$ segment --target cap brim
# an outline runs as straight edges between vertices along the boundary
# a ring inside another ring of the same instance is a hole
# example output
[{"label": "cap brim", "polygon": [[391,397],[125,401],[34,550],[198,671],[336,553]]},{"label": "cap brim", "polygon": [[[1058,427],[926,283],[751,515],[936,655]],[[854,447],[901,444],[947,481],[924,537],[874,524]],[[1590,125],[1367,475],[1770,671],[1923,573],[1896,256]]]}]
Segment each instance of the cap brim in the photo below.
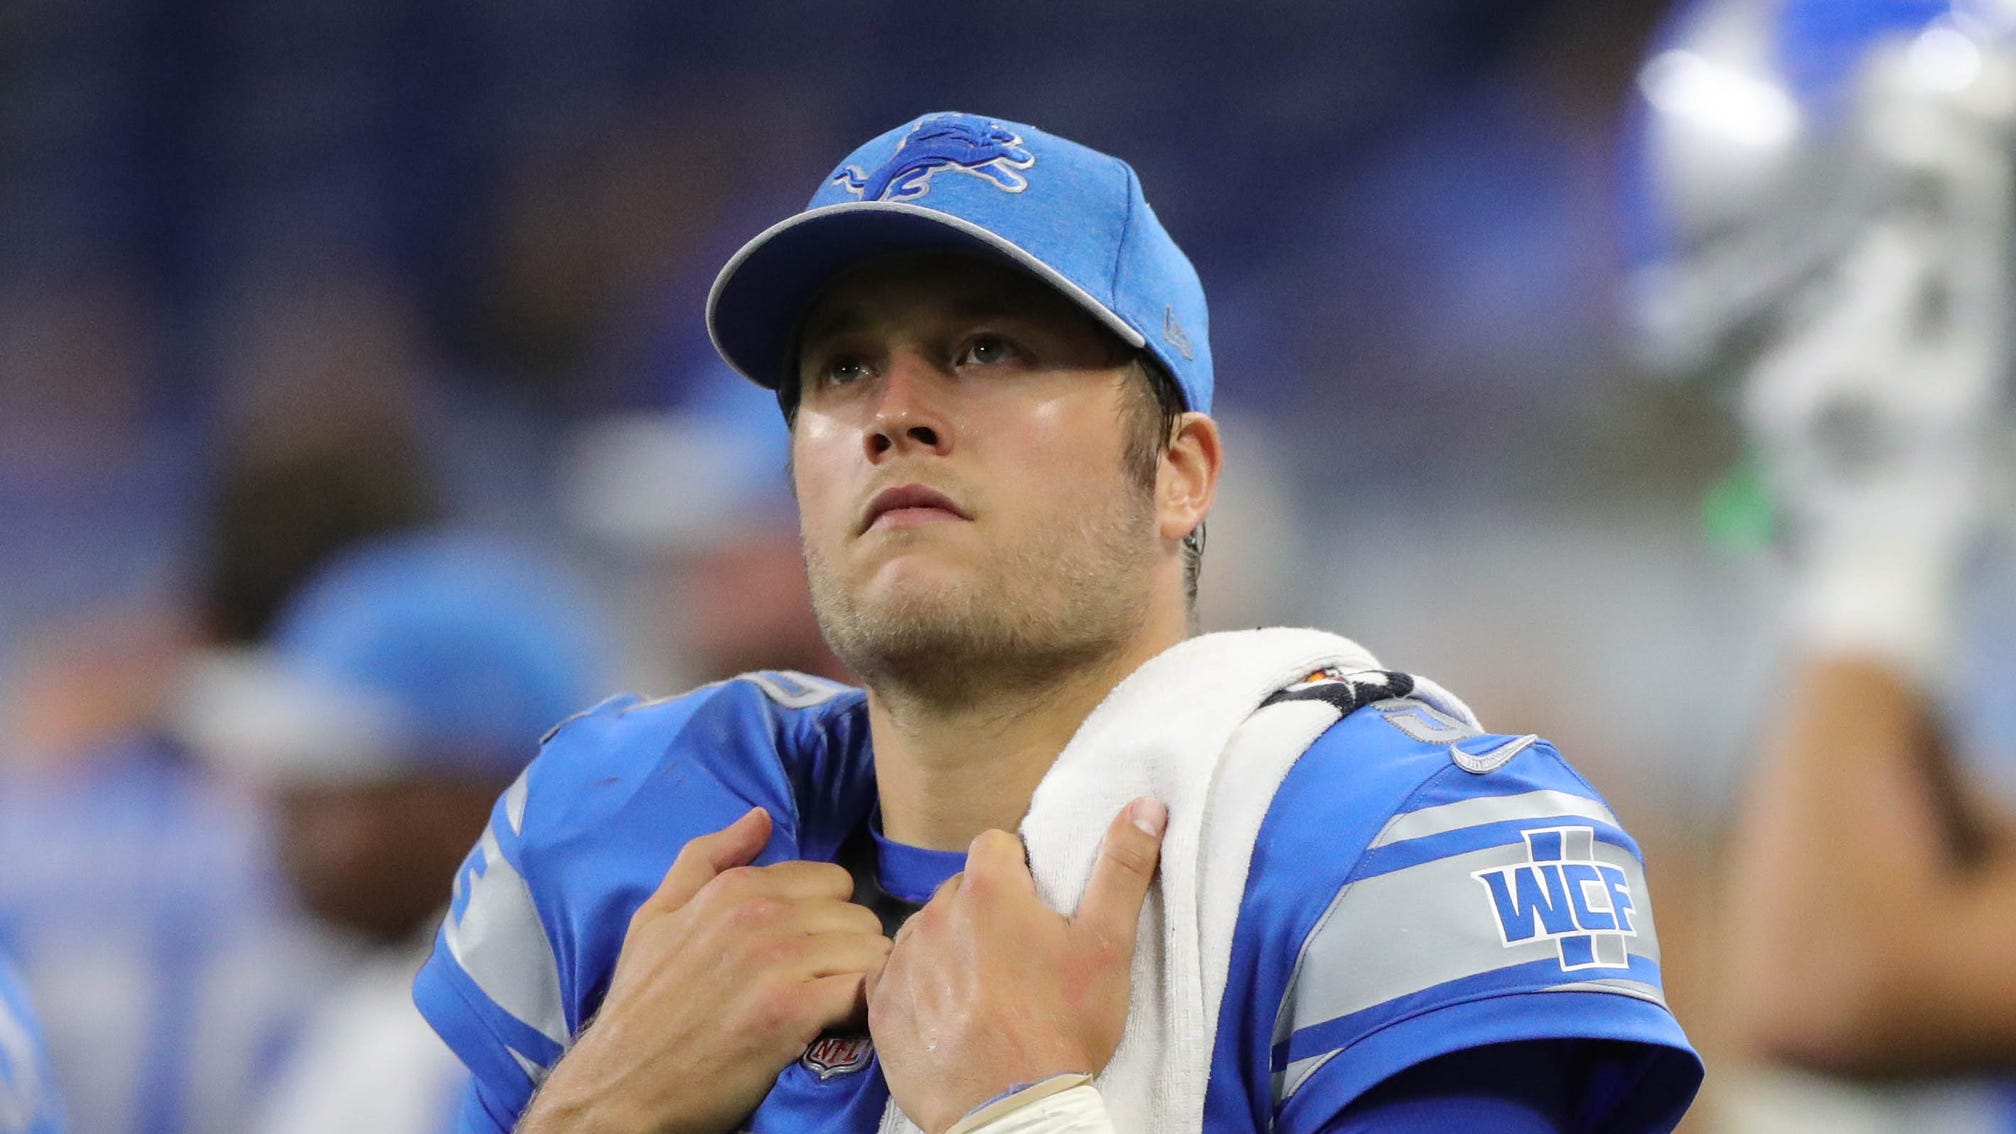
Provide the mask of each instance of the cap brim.
[{"label": "cap brim", "polygon": [[199,757],[220,770],[266,785],[361,783],[394,777],[405,771],[414,747],[403,733],[393,709],[354,692],[347,693],[292,672],[268,649],[211,652],[193,664],[173,711],[173,730]]},{"label": "cap brim", "polygon": [[764,387],[776,389],[794,364],[795,334],[807,307],[834,276],[865,259],[894,252],[938,250],[970,251],[998,256],[1056,288],[1133,348],[1147,345],[1144,336],[1089,292],[1017,244],[962,218],[905,202],[842,202],[802,212],[769,228],[745,244],[719,272],[707,300],[707,325],[716,349],[740,373]]}]

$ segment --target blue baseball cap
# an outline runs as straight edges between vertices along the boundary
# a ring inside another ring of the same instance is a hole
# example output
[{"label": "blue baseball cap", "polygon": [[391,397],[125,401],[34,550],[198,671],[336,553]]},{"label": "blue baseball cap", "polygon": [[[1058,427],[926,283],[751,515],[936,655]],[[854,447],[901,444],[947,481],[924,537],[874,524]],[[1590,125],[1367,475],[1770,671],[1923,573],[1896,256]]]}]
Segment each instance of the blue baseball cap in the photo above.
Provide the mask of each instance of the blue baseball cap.
[{"label": "blue baseball cap", "polygon": [[425,773],[457,773],[509,779],[531,758],[544,731],[603,695],[612,669],[606,624],[589,595],[589,586],[561,564],[503,539],[464,533],[428,533],[384,538],[340,555],[290,598],[263,650],[207,660],[184,705],[185,734],[204,755],[261,779],[279,782],[354,782]]},{"label": "blue baseball cap", "polygon": [[770,227],[743,246],[719,272],[708,298],[707,319],[713,342],[726,360],[749,379],[774,390],[792,372],[798,324],[818,293],[836,274],[868,258],[899,251],[964,250],[997,256],[1057,288],[1130,346],[1150,352],[1173,376],[1190,410],[1209,412],[1214,388],[1206,302],[1197,273],[1145,201],[1138,178],[1126,162],[1030,126],[962,113],[934,113],[882,134],[856,150],[829,174],[803,211]]}]

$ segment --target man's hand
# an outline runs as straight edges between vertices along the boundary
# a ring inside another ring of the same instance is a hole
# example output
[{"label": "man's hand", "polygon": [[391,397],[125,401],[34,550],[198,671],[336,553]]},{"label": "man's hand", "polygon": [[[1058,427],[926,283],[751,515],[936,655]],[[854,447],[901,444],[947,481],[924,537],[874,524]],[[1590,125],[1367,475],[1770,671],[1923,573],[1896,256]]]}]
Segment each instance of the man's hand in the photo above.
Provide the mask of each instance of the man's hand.
[{"label": "man's hand", "polygon": [[632,917],[605,1001],[594,1021],[548,1079],[518,1129],[523,1134],[552,1131],[721,1132],[730,1130],[759,1104],[780,1072],[825,1028],[863,1019],[865,979],[880,971],[891,947],[874,913],[849,901],[854,885],[846,870],[831,863],[787,862],[765,867],[748,867],[769,839],[771,820],[757,808],[719,832],[695,839],[682,849],[659,887]]},{"label": "man's hand", "polygon": [[1038,899],[1019,839],[1003,831],[986,831],[972,843],[964,872],[947,881],[927,905],[905,923],[880,977],[869,982],[869,1024],[884,1075],[901,1110],[929,1134],[939,1134],[976,1106],[1016,1084],[1070,1072],[1097,1073],[1111,1060],[1126,1021],[1137,922],[1156,867],[1167,811],[1158,801],[1143,799],[1130,804],[1112,823],[1077,915],[1067,920]]}]

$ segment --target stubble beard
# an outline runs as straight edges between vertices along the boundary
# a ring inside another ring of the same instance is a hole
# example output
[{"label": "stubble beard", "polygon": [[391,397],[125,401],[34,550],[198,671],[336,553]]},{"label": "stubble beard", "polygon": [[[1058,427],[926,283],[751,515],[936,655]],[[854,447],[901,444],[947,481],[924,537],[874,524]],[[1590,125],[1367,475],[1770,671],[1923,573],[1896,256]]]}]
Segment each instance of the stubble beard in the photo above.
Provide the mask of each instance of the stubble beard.
[{"label": "stubble beard", "polygon": [[871,600],[851,590],[809,540],[804,548],[814,612],[834,655],[881,695],[948,709],[977,708],[993,695],[1035,693],[1068,673],[1121,652],[1139,634],[1147,614],[1149,562],[1155,537],[1152,499],[1131,484],[1111,498],[1112,506],[990,556],[985,569],[956,580],[900,588]]}]

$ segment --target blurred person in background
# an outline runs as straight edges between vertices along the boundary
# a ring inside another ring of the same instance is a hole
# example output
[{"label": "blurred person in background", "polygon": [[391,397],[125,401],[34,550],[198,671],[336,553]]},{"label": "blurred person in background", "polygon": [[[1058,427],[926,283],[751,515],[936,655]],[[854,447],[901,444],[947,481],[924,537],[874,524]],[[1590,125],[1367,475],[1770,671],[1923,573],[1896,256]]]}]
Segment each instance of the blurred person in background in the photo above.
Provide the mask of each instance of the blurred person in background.
[{"label": "blurred person in background", "polygon": [[[333,553],[358,539],[433,522],[443,506],[414,441],[409,402],[395,393],[411,376],[368,290],[287,297],[270,288],[234,327],[231,380],[204,502],[166,511],[154,496],[108,495],[87,525],[72,515],[57,546],[99,531],[179,524],[166,553],[186,559],[176,579],[149,589],[91,582],[72,612],[43,616],[8,666],[5,747],[0,750],[0,930],[41,1010],[53,1067],[75,1134],[232,1134],[244,1128],[256,1092],[298,1030],[302,1011],[333,975],[343,950],[300,919],[273,866],[268,812],[244,784],[191,757],[175,723],[182,690],[216,658],[264,639],[281,600]],[[164,463],[152,475],[165,482],[189,472]],[[103,567],[86,555],[74,574],[88,578]],[[335,382],[322,367],[339,365],[350,381]],[[128,442],[98,437],[112,451]]]},{"label": "blurred person in background", "polygon": [[1727,1101],[1730,1130],[1986,1131],[2016,1127],[2016,797],[2016,642],[2009,537],[2011,471],[2006,450],[2016,179],[2016,6],[1987,0],[1706,0],[1681,7],[1641,73],[1638,318],[1649,361],[1672,374],[1716,371],[1735,379],[1756,462],[1753,507],[1784,555],[1786,680],[1766,705],[1760,763],[1743,796],[1729,863],[1726,1019],[1756,1058],[1825,1078],[1759,1076]]},{"label": "blurred person in background", "polygon": [[279,858],[288,884],[310,914],[360,947],[349,973],[314,1007],[251,1128],[271,1134],[419,1134],[446,1129],[467,1074],[414,1010],[409,988],[438,924],[458,863],[481,831],[498,794],[518,775],[542,734],[605,691],[607,629],[586,598],[586,587],[561,566],[496,539],[426,533],[369,543],[340,556],[282,604],[268,646],[212,673],[190,702],[188,724],[201,750],[273,793]]},{"label": "blurred person in background", "polygon": [[614,568],[618,603],[632,622],[624,688],[682,689],[760,669],[788,669],[844,681],[846,672],[827,646],[813,614],[788,476],[786,439],[775,427],[775,400],[715,362],[709,362],[678,410],[606,415],[578,428],[561,482],[562,511]]},{"label": "blurred person in background", "polygon": [[63,1119],[39,1026],[27,1002],[26,993],[5,957],[0,955],[0,1134],[63,1134]]}]

